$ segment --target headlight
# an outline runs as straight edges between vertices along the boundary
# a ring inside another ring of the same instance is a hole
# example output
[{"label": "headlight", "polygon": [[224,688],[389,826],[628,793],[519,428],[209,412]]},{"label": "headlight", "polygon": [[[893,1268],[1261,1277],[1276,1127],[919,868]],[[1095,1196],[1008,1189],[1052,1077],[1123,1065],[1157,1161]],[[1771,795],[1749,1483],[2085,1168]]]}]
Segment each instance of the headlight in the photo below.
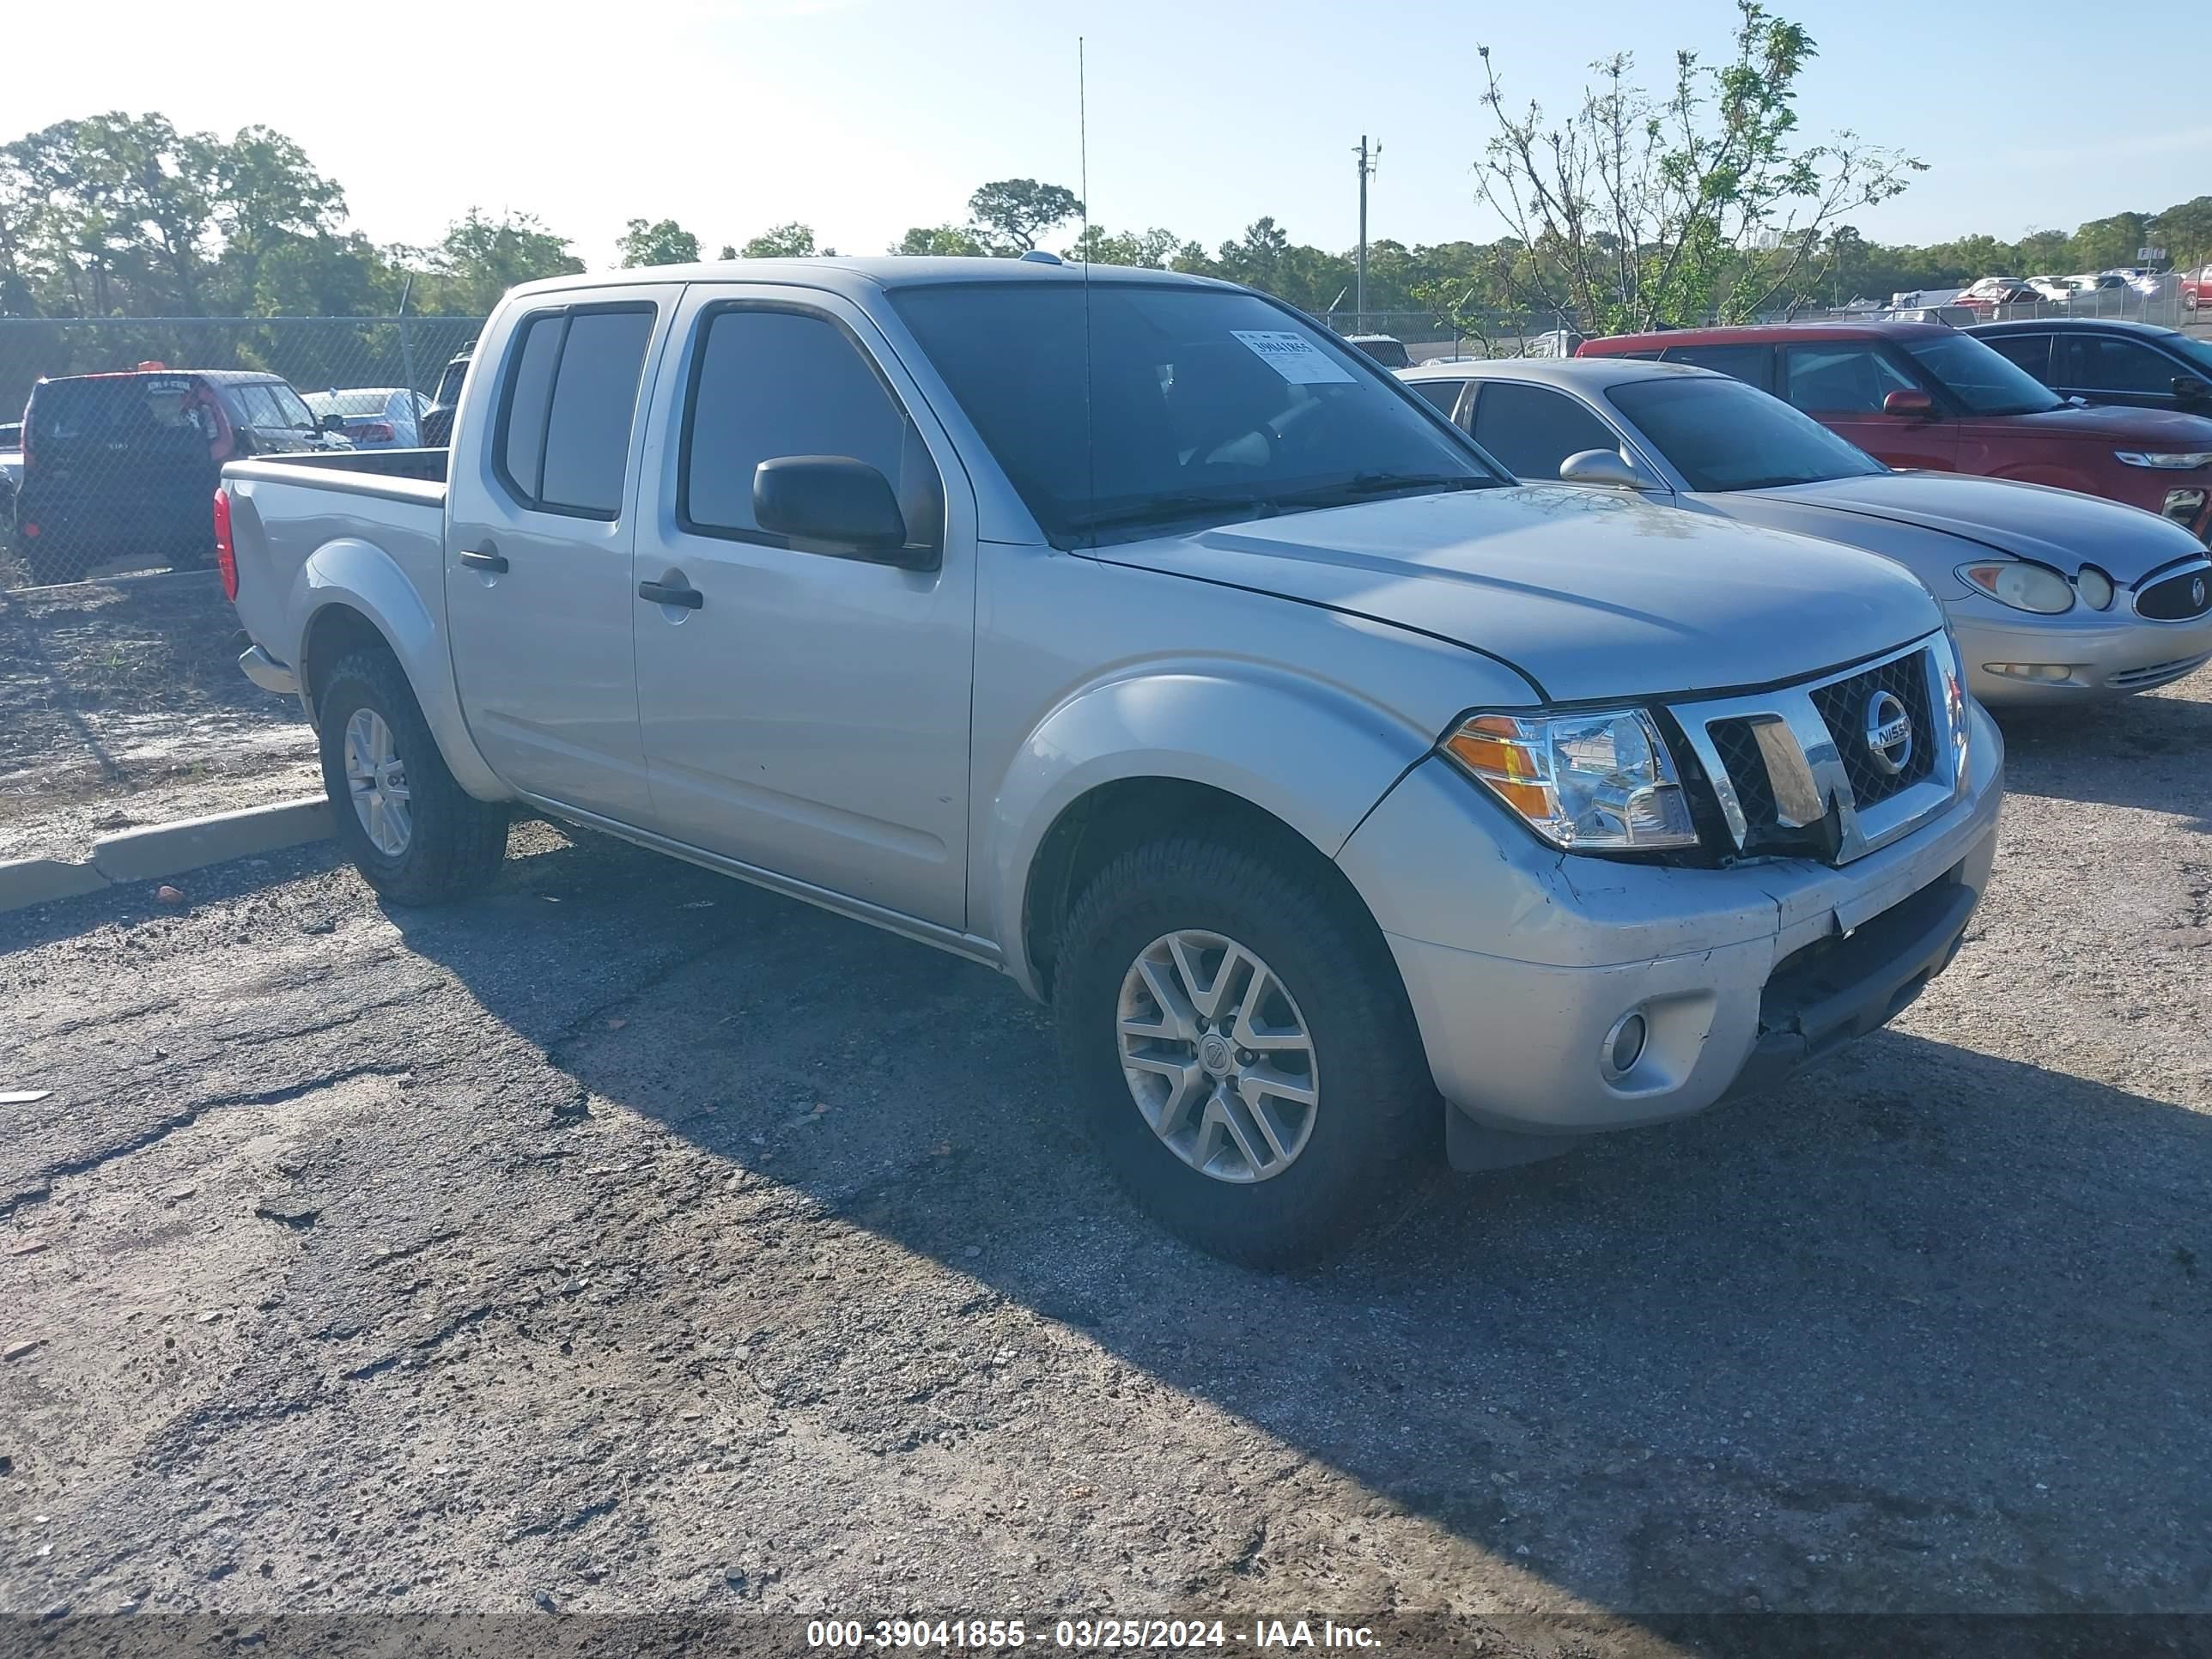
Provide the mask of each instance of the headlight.
[{"label": "headlight", "polygon": [[1652,717],[1640,708],[1531,716],[1486,714],[1467,719],[1444,742],[1446,751],[1549,843],[1577,852],[1661,849],[1696,845],[1698,837],[1676,769]]},{"label": "headlight", "polygon": [[2115,589],[2112,578],[2095,566],[2083,566],[2076,576],[2075,586],[2081,601],[2093,609],[2102,611],[2109,607],[2114,598]]},{"label": "headlight", "polygon": [[2075,600],[2074,588],[2060,573],[2044,565],[2021,561],[1984,561],[1958,567],[1956,573],[1962,580],[2009,607],[2039,614],[2056,615],[2071,609]]},{"label": "headlight", "polygon": [[2160,470],[2190,470],[2212,464],[2212,452],[2178,452],[2174,453],[2115,451],[2115,458],[2123,463],[2132,466]]}]

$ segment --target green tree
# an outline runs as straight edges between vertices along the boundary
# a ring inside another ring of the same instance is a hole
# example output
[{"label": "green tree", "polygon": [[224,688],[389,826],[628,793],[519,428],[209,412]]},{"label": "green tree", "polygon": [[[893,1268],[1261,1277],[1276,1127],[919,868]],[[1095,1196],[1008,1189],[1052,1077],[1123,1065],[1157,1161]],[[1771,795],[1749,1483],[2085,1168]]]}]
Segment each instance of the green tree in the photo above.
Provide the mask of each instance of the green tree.
[{"label": "green tree", "polygon": [[2200,196],[2159,212],[2153,224],[2156,238],[2167,249],[2169,259],[2176,268],[2196,266],[2212,259],[2212,196]]},{"label": "green tree", "polygon": [[571,252],[568,240],[545,228],[534,216],[510,212],[495,221],[472,207],[462,219],[454,222],[439,243],[420,255],[428,277],[422,308],[457,314],[481,314],[491,309],[509,288],[543,277],[580,273],[585,266]]},{"label": "green tree", "polygon": [[1495,131],[1475,168],[1478,191],[1530,257],[1498,261],[1496,270],[1525,303],[1589,331],[1753,316],[1818,286],[1822,231],[1845,212],[1893,198],[1925,163],[1842,131],[1823,144],[1800,145],[1795,106],[1800,81],[1817,51],[1810,33],[1753,0],[1739,0],[1732,57],[1710,66],[1693,51],[1677,52],[1672,84],[1656,94],[1632,80],[1632,58],[1619,53],[1592,64],[1597,80],[1571,118],[1554,125],[1537,104],[1511,109],[1488,46],[1477,48],[1487,77],[1481,100]]},{"label": "green tree", "polygon": [[1033,249],[1043,234],[1082,214],[1083,203],[1067,188],[1029,179],[1009,179],[984,184],[971,196],[969,205],[975,239],[991,253],[1016,254]]},{"label": "green tree", "polygon": [[951,225],[911,228],[887,251],[893,255],[973,257],[984,255],[991,252],[969,228]]},{"label": "green tree", "polygon": [[1133,268],[1165,269],[1169,259],[1182,245],[1173,233],[1160,228],[1110,234],[1094,225],[1079,236],[1074,245],[1066,250],[1065,257],[1073,260]]},{"label": "green tree", "polygon": [[2130,210],[2081,224],[2073,236],[2073,253],[2079,270],[2097,270],[2136,264],[2138,248],[2150,242],[2149,216]]},{"label": "green tree", "polygon": [[655,222],[637,218],[627,221],[625,233],[617,241],[618,262],[623,269],[690,264],[700,260],[699,239],[671,218]]},{"label": "green tree", "polygon": [[835,248],[817,248],[813,228],[803,222],[794,222],[776,226],[747,241],[740,251],[738,257],[753,258],[835,257]]}]

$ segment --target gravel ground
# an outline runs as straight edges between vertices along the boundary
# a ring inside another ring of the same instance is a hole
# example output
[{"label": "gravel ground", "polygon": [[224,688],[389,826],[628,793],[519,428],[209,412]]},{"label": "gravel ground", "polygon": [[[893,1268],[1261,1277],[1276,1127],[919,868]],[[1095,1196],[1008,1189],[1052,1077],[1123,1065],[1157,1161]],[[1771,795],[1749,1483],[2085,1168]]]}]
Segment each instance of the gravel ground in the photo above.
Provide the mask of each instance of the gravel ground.
[{"label": "gravel ground", "polygon": [[[1060,1113],[1043,1017],[990,972],[613,842],[526,824],[495,894],[444,914],[384,912],[325,847],[201,872],[178,913],[133,889],[0,921],[0,1088],[53,1091],[0,1121],[0,1610],[202,1613],[232,1635],[271,1616],[478,1610],[586,1633],[545,1612],[652,1613],[696,1637],[723,1619],[971,1613],[1451,1616],[1455,1651],[1646,1654],[1713,1617],[1790,1613],[2212,1613],[2212,1054],[2204,1033],[2212,946],[2212,674],[2178,688],[2093,715],[2008,724],[2013,766],[1998,877],[1956,966],[1890,1030],[1760,1100],[1522,1171],[1418,1184],[1385,1230],[1322,1272],[1269,1279],[1199,1258],[1130,1218]],[[360,1620],[325,1626],[321,1652],[368,1650]]]},{"label": "gravel ground", "polygon": [[294,702],[256,689],[236,668],[238,623],[212,571],[104,580],[0,594],[0,857],[82,857],[94,836],[118,829],[252,805],[319,790],[313,737]]}]

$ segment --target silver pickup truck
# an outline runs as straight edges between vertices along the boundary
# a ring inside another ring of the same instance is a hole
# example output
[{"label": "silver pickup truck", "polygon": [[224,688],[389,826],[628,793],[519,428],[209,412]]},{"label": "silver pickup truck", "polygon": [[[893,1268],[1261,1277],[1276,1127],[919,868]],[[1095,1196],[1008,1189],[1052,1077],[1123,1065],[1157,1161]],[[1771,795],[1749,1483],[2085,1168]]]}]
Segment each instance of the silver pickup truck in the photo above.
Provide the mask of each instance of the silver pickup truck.
[{"label": "silver pickup truck", "polygon": [[1443,1144],[1460,1168],[1526,1163],[1589,1133],[1692,1114],[1886,1022],[1952,958],[1990,868],[2001,794],[2002,750],[1926,590],[1887,560],[1592,491],[1518,488],[1464,434],[1360,353],[1264,295],[1198,278],[1019,260],[915,259],[735,264],[565,278],[516,289],[487,325],[449,450],[232,464],[217,505],[221,564],[251,640],[245,672],[306,704],[345,847],[372,887],[403,904],[455,898],[493,878],[515,805],[625,838],[992,965],[1054,1008],[1072,1106],[1138,1203],[1201,1247],[1258,1265],[1310,1257],[1375,1209],[1407,1157]]}]

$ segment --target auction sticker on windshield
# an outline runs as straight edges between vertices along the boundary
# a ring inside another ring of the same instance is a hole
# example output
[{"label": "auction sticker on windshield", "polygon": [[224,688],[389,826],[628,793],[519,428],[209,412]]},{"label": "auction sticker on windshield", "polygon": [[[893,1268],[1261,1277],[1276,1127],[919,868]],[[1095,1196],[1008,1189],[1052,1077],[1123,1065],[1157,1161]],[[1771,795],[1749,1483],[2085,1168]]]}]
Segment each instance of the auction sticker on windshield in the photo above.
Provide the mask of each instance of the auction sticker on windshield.
[{"label": "auction sticker on windshield", "polygon": [[1352,375],[1323,353],[1308,338],[1293,331],[1231,330],[1232,335],[1277,371],[1285,380],[1296,384],[1352,381]]}]

